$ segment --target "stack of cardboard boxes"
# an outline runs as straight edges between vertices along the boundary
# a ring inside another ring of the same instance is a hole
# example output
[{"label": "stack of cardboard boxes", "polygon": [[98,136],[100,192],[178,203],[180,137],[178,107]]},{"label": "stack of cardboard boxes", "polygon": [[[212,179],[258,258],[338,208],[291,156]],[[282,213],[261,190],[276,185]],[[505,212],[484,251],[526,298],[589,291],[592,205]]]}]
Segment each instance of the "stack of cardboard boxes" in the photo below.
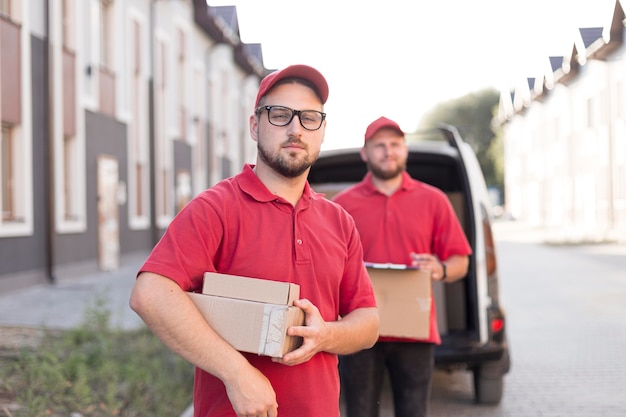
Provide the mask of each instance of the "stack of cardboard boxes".
[{"label": "stack of cardboard boxes", "polygon": [[236,349],[240,351],[280,358],[286,353],[299,347],[302,341],[301,337],[293,337],[286,334],[288,327],[304,325],[304,311],[293,305],[293,301],[299,299],[300,289],[297,284],[223,274],[206,272],[204,278],[202,294],[188,293],[192,300],[214,330]]}]

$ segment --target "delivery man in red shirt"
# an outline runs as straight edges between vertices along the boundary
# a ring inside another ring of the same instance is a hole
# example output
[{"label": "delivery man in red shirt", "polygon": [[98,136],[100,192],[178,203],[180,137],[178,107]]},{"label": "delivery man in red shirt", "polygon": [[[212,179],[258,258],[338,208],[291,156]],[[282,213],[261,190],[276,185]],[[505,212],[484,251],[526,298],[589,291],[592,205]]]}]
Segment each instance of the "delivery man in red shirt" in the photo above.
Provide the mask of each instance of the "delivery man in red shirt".
[{"label": "delivery man in red shirt", "polygon": [[[324,106],[328,96],[328,83],[316,69],[303,65],[293,65],[266,76],[261,82],[253,112],[249,119],[250,135],[257,144],[258,155],[255,165],[246,165],[241,173],[199,194],[177,215],[138,273],[130,304],[157,336],[171,349],[196,366],[194,389],[194,417],[237,416],[274,417],[278,415],[289,417],[339,417],[339,397],[338,356],[373,346],[378,335],[378,315],[373,290],[363,263],[363,252],[354,221],[343,209],[311,190],[307,181],[308,170],[318,157],[326,126]],[[203,274],[208,271],[299,284],[301,298],[294,303],[305,312],[305,325],[289,327],[288,335],[303,337],[302,346],[279,359],[236,351],[211,328],[185,292],[201,290]]]},{"label": "delivery man in red shirt", "polygon": [[[430,270],[432,281],[452,282],[466,276],[471,248],[449,200],[441,190],[411,178],[406,171],[408,151],[404,133],[396,122],[382,116],[367,127],[361,157],[368,167],[368,172],[362,181],[336,195],[334,199],[353,216],[361,237],[365,262],[401,264]],[[435,312],[434,297],[431,297],[430,334],[425,340],[381,336],[374,347],[341,358],[341,377],[345,395],[348,417],[377,417],[384,371],[388,371],[392,390],[396,417],[426,417],[434,362],[434,346],[441,343]]]}]

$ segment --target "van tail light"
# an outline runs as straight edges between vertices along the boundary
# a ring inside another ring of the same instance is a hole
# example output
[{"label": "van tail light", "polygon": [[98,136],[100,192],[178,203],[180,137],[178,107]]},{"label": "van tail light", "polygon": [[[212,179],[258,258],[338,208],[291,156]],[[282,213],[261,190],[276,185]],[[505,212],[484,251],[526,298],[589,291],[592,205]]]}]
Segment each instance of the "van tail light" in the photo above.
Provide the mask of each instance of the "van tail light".
[{"label": "van tail light", "polygon": [[504,320],[500,318],[498,319],[494,319],[491,323],[491,330],[493,334],[500,332],[504,327]]},{"label": "van tail light", "polygon": [[489,311],[488,317],[490,326],[490,339],[495,342],[499,343],[504,341],[505,337],[505,324],[506,326],[504,315],[502,311],[495,307],[491,307]]}]

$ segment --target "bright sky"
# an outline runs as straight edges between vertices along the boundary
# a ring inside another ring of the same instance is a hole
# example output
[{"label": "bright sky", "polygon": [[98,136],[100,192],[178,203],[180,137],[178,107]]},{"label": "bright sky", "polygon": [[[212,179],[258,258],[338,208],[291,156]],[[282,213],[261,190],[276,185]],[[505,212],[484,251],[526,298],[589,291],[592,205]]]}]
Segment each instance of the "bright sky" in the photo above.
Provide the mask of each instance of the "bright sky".
[{"label": "bright sky", "polygon": [[304,2],[280,0],[207,0],[210,6],[236,5],[241,38],[244,43],[261,43],[265,68],[274,69],[298,63],[314,66],[324,74],[329,84],[330,94],[325,109],[328,115],[324,149],[361,146],[364,132],[370,122],[383,115],[397,121],[406,132],[415,130],[422,114],[441,103],[487,87],[509,90],[528,77],[537,77],[547,65],[549,56],[561,56],[570,54],[579,27],[609,26],[616,0],[480,0],[414,1],[410,0],[360,1],[322,0]]}]

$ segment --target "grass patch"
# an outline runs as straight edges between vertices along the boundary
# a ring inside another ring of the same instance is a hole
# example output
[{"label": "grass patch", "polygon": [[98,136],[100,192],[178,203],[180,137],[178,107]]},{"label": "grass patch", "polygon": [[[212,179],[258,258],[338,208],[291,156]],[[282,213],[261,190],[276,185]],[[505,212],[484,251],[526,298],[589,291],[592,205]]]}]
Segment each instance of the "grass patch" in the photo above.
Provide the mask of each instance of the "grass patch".
[{"label": "grass patch", "polygon": [[179,416],[192,401],[193,377],[193,366],[172,352],[164,345],[146,328],[131,332],[112,329],[110,325],[110,312],[107,308],[105,299],[101,296],[86,310],[84,324],[79,328],[59,333],[47,332],[38,348],[25,350],[12,357],[2,359],[3,364],[0,368],[0,398],[20,405],[10,414],[16,417],[63,416],[103,417],[108,416],[136,417],[140,416],[169,417]]}]

